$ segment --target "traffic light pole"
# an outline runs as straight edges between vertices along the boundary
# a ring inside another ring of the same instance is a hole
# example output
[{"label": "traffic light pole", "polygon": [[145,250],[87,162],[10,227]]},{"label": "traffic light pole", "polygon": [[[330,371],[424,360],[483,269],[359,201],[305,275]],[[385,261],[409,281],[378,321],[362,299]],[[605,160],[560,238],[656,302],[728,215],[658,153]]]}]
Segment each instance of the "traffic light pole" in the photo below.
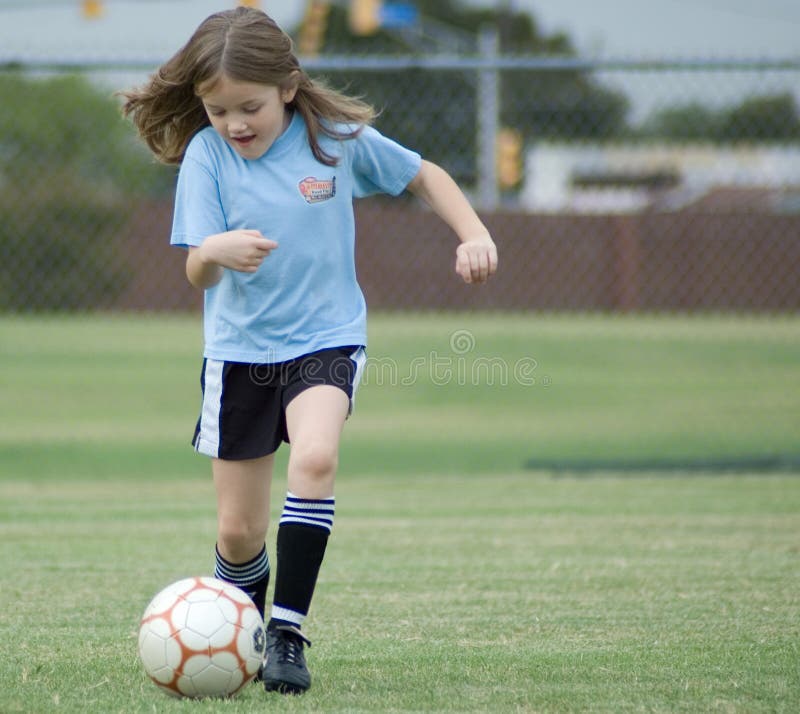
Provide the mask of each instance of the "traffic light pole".
[{"label": "traffic light pole", "polygon": [[478,96],[477,146],[478,204],[480,209],[490,211],[495,209],[499,202],[496,159],[496,144],[499,127],[500,95],[500,80],[496,62],[499,46],[499,39],[497,29],[491,26],[482,28],[479,38],[479,51],[482,59],[486,61],[485,67],[479,71]]}]

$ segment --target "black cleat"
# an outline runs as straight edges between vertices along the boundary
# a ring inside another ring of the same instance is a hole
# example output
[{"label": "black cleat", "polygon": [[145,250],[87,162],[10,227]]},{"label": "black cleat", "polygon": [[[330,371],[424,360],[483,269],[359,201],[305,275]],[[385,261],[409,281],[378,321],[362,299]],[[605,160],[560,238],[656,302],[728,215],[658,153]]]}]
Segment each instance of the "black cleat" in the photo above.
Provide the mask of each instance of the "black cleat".
[{"label": "black cleat", "polygon": [[311,683],[311,677],[306,665],[303,649],[305,645],[310,647],[311,643],[301,632],[299,628],[287,625],[282,625],[272,628],[268,628],[266,638],[266,656],[261,676],[266,691],[275,691],[285,694],[301,694],[309,688]]}]

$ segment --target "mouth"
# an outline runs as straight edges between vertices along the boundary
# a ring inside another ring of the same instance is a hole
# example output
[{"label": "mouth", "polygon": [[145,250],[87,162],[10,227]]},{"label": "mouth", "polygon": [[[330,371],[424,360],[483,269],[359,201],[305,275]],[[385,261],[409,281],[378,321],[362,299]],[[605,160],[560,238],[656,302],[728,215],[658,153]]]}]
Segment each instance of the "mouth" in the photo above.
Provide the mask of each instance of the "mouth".
[{"label": "mouth", "polygon": [[231,141],[239,148],[246,148],[252,144],[256,137],[255,135],[247,135],[249,136],[235,137],[231,137]]}]

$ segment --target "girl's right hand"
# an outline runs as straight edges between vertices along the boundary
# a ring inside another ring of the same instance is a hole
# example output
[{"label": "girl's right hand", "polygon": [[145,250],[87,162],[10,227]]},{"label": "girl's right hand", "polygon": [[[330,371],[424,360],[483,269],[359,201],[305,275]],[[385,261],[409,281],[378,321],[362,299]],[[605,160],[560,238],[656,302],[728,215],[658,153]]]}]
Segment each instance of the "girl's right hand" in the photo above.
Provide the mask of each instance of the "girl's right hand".
[{"label": "girl's right hand", "polygon": [[214,264],[240,272],[251,273],[256,272],[264,260],[279,245],[276,241],[266,238],[257,230],[239,229],[209,236],[199,248],[202,254],[203,262]]}]

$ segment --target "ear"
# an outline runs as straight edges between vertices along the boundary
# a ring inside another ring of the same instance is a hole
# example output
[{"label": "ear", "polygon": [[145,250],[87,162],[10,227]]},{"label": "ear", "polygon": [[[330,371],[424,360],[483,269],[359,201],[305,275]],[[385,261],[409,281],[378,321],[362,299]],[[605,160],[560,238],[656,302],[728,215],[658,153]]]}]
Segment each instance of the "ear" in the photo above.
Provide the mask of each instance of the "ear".
[{"label": "ear", "polygon": [[281,89],[281,98],[284,103],[288,104],[292,102],[297,92],[298,86],[295,84],[287,88]]},{"label": "ear", "polygon": [[294,70],[281,88],[281,98],[284,103],[288,104],[292,102],[297,92],[300,83],[301,75],[300,71]]}]

